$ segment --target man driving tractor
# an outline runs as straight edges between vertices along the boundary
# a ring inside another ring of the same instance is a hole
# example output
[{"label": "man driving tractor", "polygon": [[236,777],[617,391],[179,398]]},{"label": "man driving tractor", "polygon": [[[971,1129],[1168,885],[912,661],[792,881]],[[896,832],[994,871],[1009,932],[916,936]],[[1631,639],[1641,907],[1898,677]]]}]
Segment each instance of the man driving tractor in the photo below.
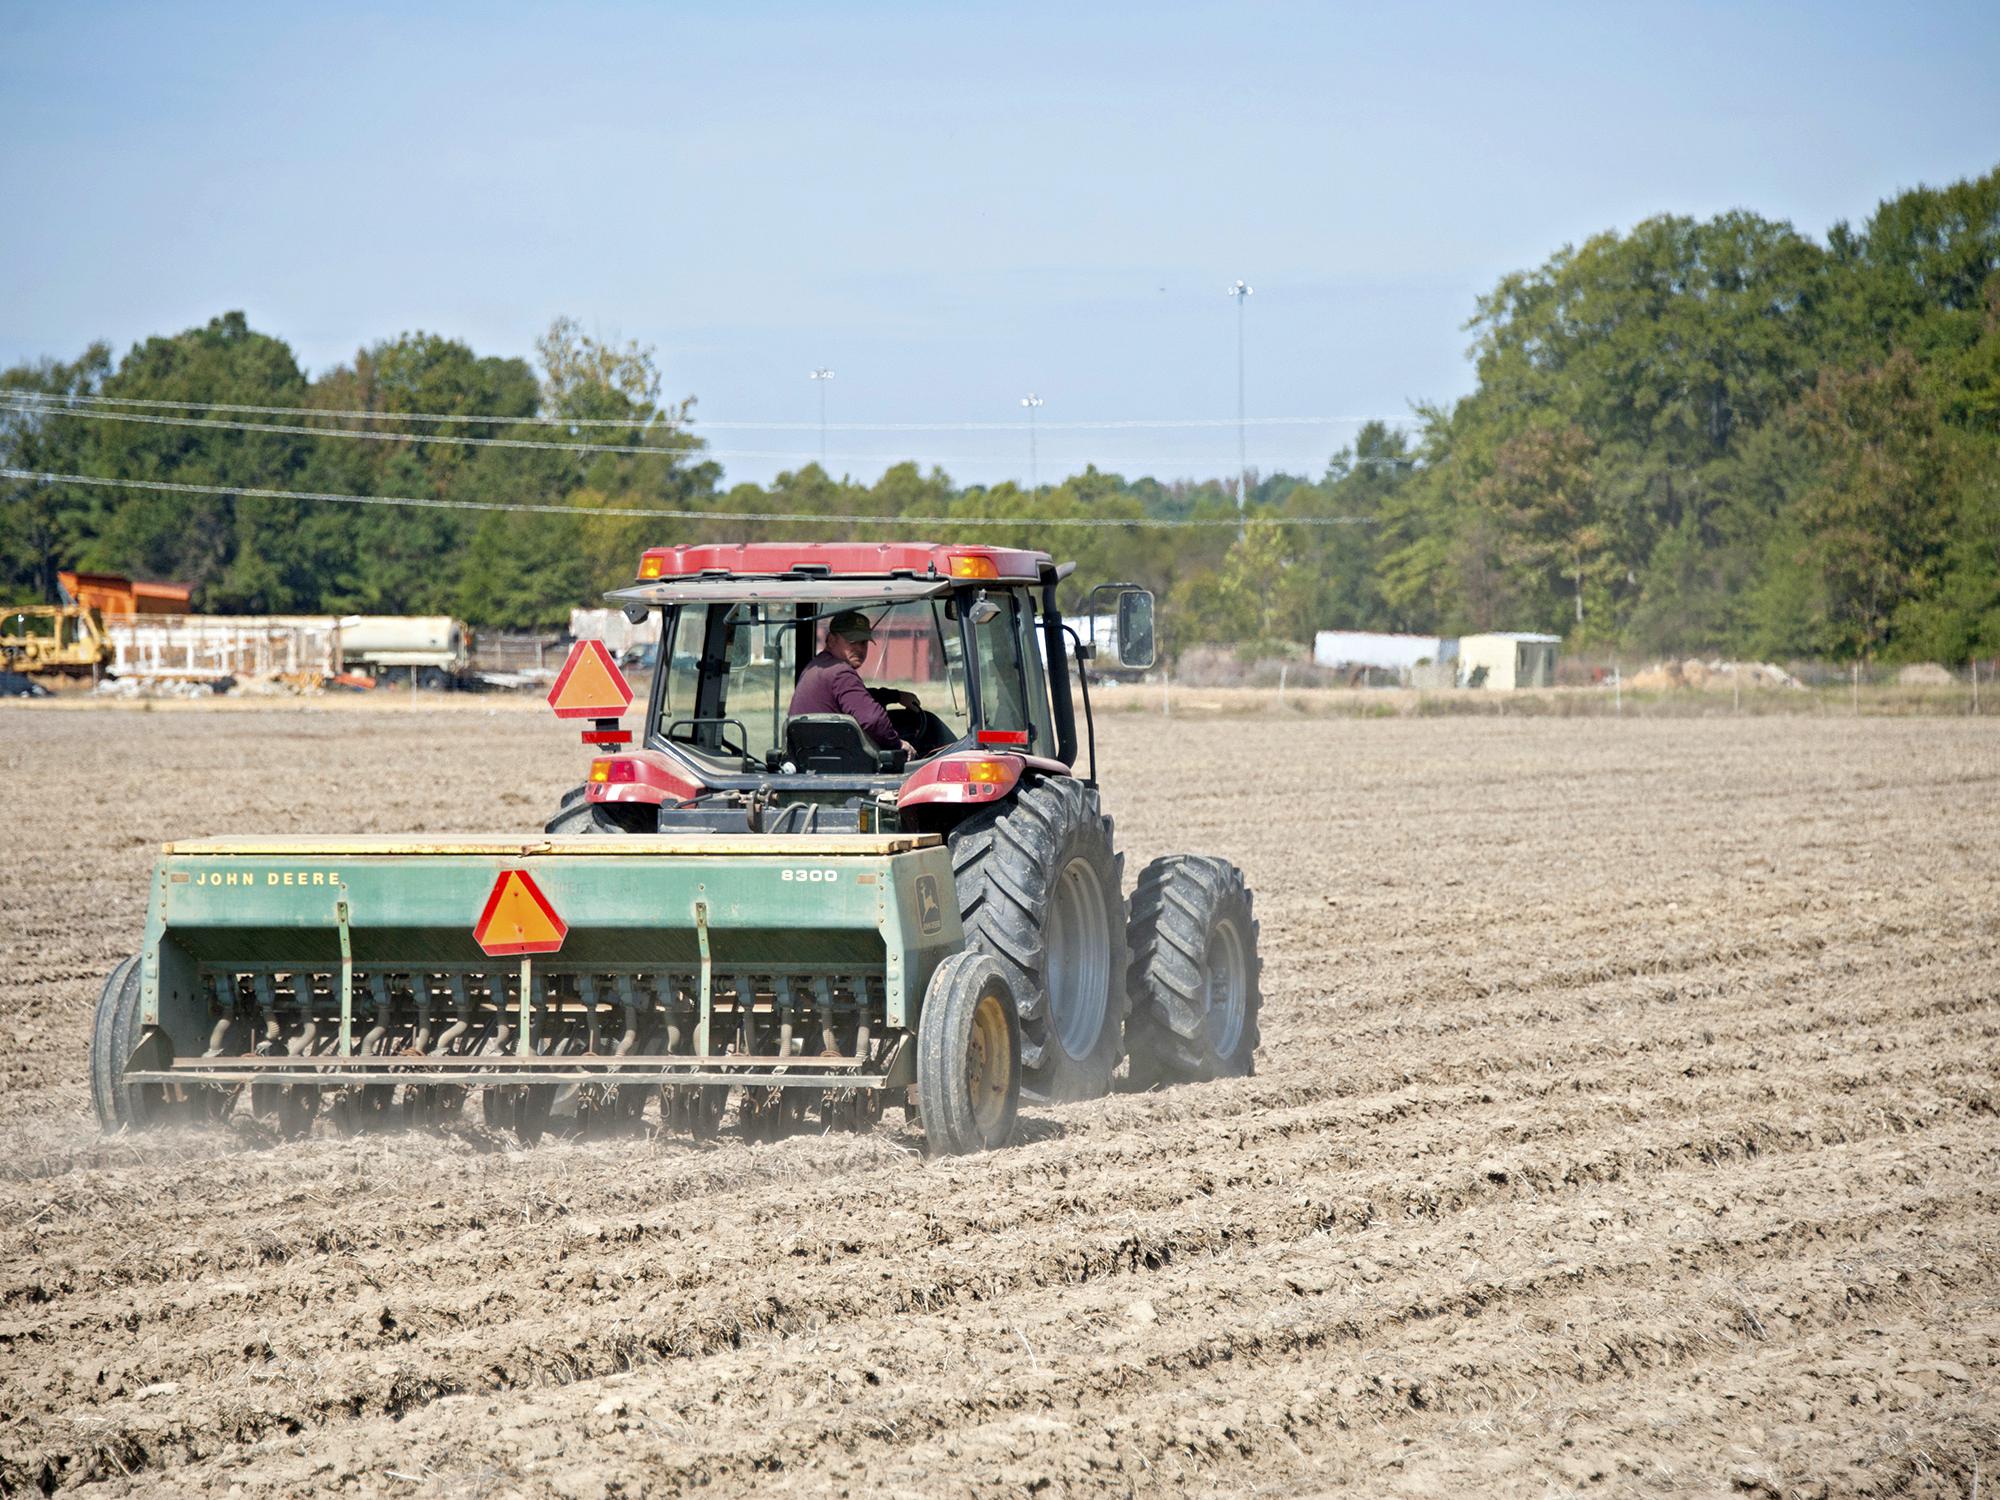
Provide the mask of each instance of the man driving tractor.
[{"label": "man driving tractor", "polygon": [[848,610],[835,614],[828,624],[823,648],[800,673],[787,711],[790,718],[811,714],[844,714],[854,719],[873,743],[884,749],[900,749],[913,760],[920,752],[900,731],[887,712],[887,703],[921,713],[923,708],[916,694],[907,691],[869,688],[859,675],[875,636],[870,619],[859,610]]}]

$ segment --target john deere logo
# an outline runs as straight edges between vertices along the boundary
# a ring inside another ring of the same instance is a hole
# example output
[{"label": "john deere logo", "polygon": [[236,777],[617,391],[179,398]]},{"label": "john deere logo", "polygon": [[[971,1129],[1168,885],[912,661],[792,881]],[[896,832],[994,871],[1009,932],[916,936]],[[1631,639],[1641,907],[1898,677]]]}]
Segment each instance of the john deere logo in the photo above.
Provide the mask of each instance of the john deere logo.
[{"label": "john deere logo", "polygon": [[916,888],[921,932],[928,934],[937,931],[942,923],[942,909],[936,876],[926,874],[918,877]]}]

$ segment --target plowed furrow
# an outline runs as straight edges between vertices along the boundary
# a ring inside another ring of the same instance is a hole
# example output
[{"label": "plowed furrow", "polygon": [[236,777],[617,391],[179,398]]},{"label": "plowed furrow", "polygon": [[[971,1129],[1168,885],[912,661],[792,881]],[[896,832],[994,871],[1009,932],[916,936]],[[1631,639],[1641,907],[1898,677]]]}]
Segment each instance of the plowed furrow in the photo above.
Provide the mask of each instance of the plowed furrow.
[{"label": "plowed furrow", "polygon": [[[1273,1179],[1299,1138],[1322,1141],[1325,1162],[1395,1161],[1432,1136],[1437,1120],[1487,1118],[1494,1124],[1455,1164],[1491,1176],[1579,1132],[1679,1119],[1716,1125],[1743,1091],[1738,1069],[1771,1069],[1777,1060],[1769,1046],[1742,1056],[1722,1047],[1675,1075],[1632,1068],[1601,1068],[1557,1075],[1522,1071],[1507,1088],[1411,1088],[1399,1095],[1357,1102],[1337,1100],[1260,1113],[1231,1128],[1232,1153],[1225,1169],[1137,1173],[1126,1160],[1091,1161],[1089,1173],[1066,1169],[1064,1192],[1036,1203],[1034,1216],[1062,1223],[1113,1210],[1129,1214],[1171,1209],[1232,1184]],[[505,1204],[489,1194],[506,1183],[510,1162],[471,1159],[485,1171],[451,1215],[443,1198],[422,1219],[361,1217],[381,1227],[361,1235],[313,1219],[311,1199],[295,1198],[262,1221],[243,1220],[230,1243],[182,1263],[169,1255],[97,1273],[98,1287],[262,1274],[268,1267],[419,1251],[444,1235],[484,1234],[502,1226],[515,1254],[535,1245],[538,1220],[563,1236],[566,1207],[550,1197]],[[631,1187],[631,1202],[657,1211],[623,1231],[627,1244],[650,1239],[667,1247],[715,1235],[738,1218],[704,1219],[700,1200],[757,1181],[795,1183],[797,1194],[740,1212],[750,1227],[789,1230],[798,1215],[852,1201],[856,1192],[895,1188],[902,1167],[875,1168],[880,1143],[854,1142],[843,1185],[828,1189],[820,1179],[844,1154],[837,1143],[800,1144],[801,1150],[734,1152],[731,1167],[661,1162]],[[1905,1030],[1892,1066],[1843,1071],[1823,1064],[1818,1092],[1843,1101],[1845,1121],[1807,1120],[1817,1138],[1837,1130],[1895,1128],[1955,1107],[1991,1107],[1996,1070],[1979,1071],[1976,1023],[1950,1011]],[[27,1280],[0,1279],[0,1306],[57,1301],[78,1284],[70,1265],[89,1259],[88,1220],[114,1198],[101,1190],[53,1205],[33,1224],[13,1263],[36,1268]],[[996,1221],[958,1200],[985,1197],[992,1185],[983,1181],[927,1195],[927,1222],[951,1226],[949,1234],[986,1233]],[[1768,1150],[1784,1133],[1776,1116],[1748,1122],[1731,1138],[1710,1130],[1707,1151]],[[911,1210],[913,1193],[888,1191],[880,1205]],[[1029,1180],[1047,1180],[1026,1151],[1015,1165]],[[87,1229],[84,1243],[65,1245],[64,1219]],[[847,1253],[869,1254],[888,1245],[863,1235]],[[1433,1151],[1426,1167],[1435,1174],[1455,1165]],[[352,1165],[345,1147],[327,1152],[333,1161]],[[357,1174],[351,1191],[371,1192],[367,1177]],[[1505,1117],[1525,1104],[1533,1111],[1516,1121]]]},{"label": "plowed furrow", "polygon": [[1994,1468],[2000,1329],[1994,1113],[2000,1094],[1999,724],[1982,720],[1324,720],[1109,713],[1100,725],[1106,794],[1129,870],[1181,849],[1234,858],[1250,877],[1263,927],[1266,1041],[1255,1078],[1028,1113],[1023,1144],[978,1160],[921,1164],[907,1128],[761,1148],[594,1142],[514,1152],[486,1133],[275,1145],[253,1133],[98,1141],[87,1117],[83,1042],[102,973],[136,945],[154,848],[186,834],[522,826],[575,780],[542,720],[489,700],[476,712],[0,710],[0,752],[23,785],[90,784],[90,798],[22,798],[0,866],[0,1001],[12,1028],[0,1098],[0,1491],[96,1480],[100,1492],[483,1493],[1252,1494],[1801,1494],[1968,1494],[1970,1454]]},{"label": "plowed furrow", "polygon": [[[1064,1192],[1036,1203],[1033,1215],[1058,1223],[1112,1210],[1130,1214],[1172,1209],[1224,1187],[1278,1176],[1296,1139],[1321,1140],[1325,1162],[1394,1161],[1430,1138],[1439,1119],[1490,1119],[1488,1133],[1449,1156],[1427,1151],[1429,1172],[1503,1173],[1577,1134],[1675,1120],[1717,1125],[1746,1093],[1738,1071],[1771,1071],[1782,1059],[1767,1045],[1742,1055],[1722,1047],[1677,1074],[1619,1066],[1559,1074],[1523,1072],[1508,1089],[1419,1088],[1364,1102],[1337,1100],[1259,1114],[1232,1130],[1227,1168],[1138,1174],[1129,1160],[1092,1161],[1088,1174],[1067,1167]],[[910,1211],[917,1197],[893,1191],[903,1169],[871,1167],[880,1156],[871,1143],[856,1142],[847,1166],[862,1175],[831,1189],[819,1181],[843,1152],[801,1142],[798,1150],[736,1152],[729,1168],[661,1163],[631,1188],[631,1202],[676,1210],[632,1223],[621,1236],[627,1244],[699,1242],[740,1221],[786,1234],[801,1213],[812,1218],[863,1191],[888,1190],[877,1204]],[[1802,1123],[1814,1140],[1851,1130],[1904,1129],[1954,1108],[1991,1109],[1997,1068],[1980,1062],[1980,1022],[1947,1008],[1920,1027],[1905,1027],[1889,1068],[1870,1052],[1844,1070],[1822,1061],[1815,1093],[1842,1104],[1841,1117],[1786,1119],[1779,1100],[1726,1136],[1711,1128],[1697,1153],[1769,1150]],[[566,1205],[546,1197],[506,1206],[487,1194],[505,1184],[510,1162],[485,1162],[484,1178],[454,1216],[376,1220],[394,1233],[353,1234],[311,1220],[308,1198],[283,1206],[263,1224],[244,1220],[229,1247],[182,1264],[167,1256],[98,1274],[96,1285],[109,1286],[259,1272],[259,1268],[420,1250],[444,1234],[487,1233],[502,1225],[515,1254],[535,1245],[537,1221],[565,1235]],[[58,1220],[46,1217],[27,1239],[35,1253],[14,1258],[37,1269],[28,1281],[0,1281],[0,1306],[55,1301],[77,1282],[65,1263],[90,1255],[88,1242],[66,1249]],[[926,1193],[926,1221],[955,1236],[1021,1223],[1018,1212],[998,1221],[960,1200],[984,1198],[992,1185],[982,1181]],[[797,1194],[718,1219],[702,1216],[700,1199],[759,1181],[796,1183]],[[102,1192],[62,1205],[79,1224],[112,1199]],[[869,1254],[891,1243],[861,1235],[846,1253]],[[1025,1151],[1015,1165],[1030,1181],[1047,1178]]]},{"label": "plowed furrow", "polygon": [[[249,1358],[272,1365],[287,1385],[309,1367],[313,1385],[273,1421],[312,1423],[405,1407],[460,1390],[569,1382],[654,1361],[712,1354],[750,1337],[1027,1297],[1053,1288],[1145,1276],[1159,1269],[1381,1224],[1436,1221],[1499,1201],[1535,1202],[1669,1173],[1822,1151],[1884,1125],[1879,1111],[1832,1109],[1815,1119],[1739,1123],[1732,1131],[1630,1131],[1618,1149],[1584,1156],[1551,1154],[1528,1141],[1504,1168],[1487,1163],[1432,1167],[1419,1176],[1366,1171],[1327,1174],[1290,1199],[1273,1201],[1274,1173],[1253,1166],[1161,1213],[1118,1215],[1115,1229],[1070,1233],[1058,1253],[1020,1246],[1004,1225],[930,1211],[921,1240],[892,1218],[885,1234],[829,1247],[778,1243],[720,1217],[693,1244],[749,1243],[735,1256],[719,1249],[692,1279],[613,1239],[567,1236],[535,1253],[534,1235],[479,1253],[453,1277],[451,1256],[431,1252],[410,1265],[329,1262],[304,1283],[230,1287],[219,1309],[203,1289],[190,1289],[182,1318],[173,1304],[153,1314],[159,1344],[175,1354],[145,1372],[150,1383]],[[269,1325],[247,1346],[238,1336],[257,1306],[293,1302],[300,1323],[324,1322],[332,1308],[348,1308],[340,1349],[329,1350]],[[74,1307],[29,1335],[49,1347],[84,1348],[93,1339],[135,1331],[128,1319]],[[531,1343],[496,1342],[494,1335],[541,1312],[555,1314],[555,1325]],[[471,1385],[463,1378],[474,1353],[484,1365]],[[384,1352],[403,1356],[384,1371]],[[982,1252],[1012,1245],[1005,1258]]]},{"label": "plowed furrow", "polygon": [[[1868,1183],[1894,1184],[1899,1152],[1852,1149],[1844,1174],[1822,1174],[1816,1195],[1793,1187],[1776,1164],[1745,1176],[1746,1196],[1712,1205],[1709,1222],[1735,1229],[1697,1233],[1616,1189],[1599,1198],[1586,1238],[1563,1235],[1570,1212],[1557,1204],[1472,1215],[1472,1239],[1521,1234],[1539,1243],[1582,1242],[1541,1269],[1493,1279],[1465,1258],[1467,1229],[1369,1233],[1374,1263],[1330,1235],[1289,1247],[1249,1246],[1222,1265],[1165,1267],[1147,1281],[1149,1318],[1136,1319],[1122,1289],[1086,1284],[1058,1287],[1036,1301],[986,1300],[942,1318],[878,1318],[832,1328],[752,1332],[706,1357],[649,1368],[628,1378],[526,1396],[512,1430],[551,1436],[570,1422],[615,1430],[636,1440],[642,1471],[682,1486],[782,1469],[836,1479],[912,1464],[908,1479],[931,1467],[971,1434],[999,1435],[1016,1461],[1048,1427],[1114,1436],[1111,1457],[1194,1488],[1284,1456],[1284,1447],[1365,1422],[1440,1424],[1606,1383],[1686,1382],[1697,1369],[1725,1367],[1744,1352],[1849,1337],[1853,1323],[1899,1318],[1942,1295],[1977,1298],[1995,1290],[1992,1251],[1931,1224],[1958,1207],[1990,1214],[1994,1199],[1946,1192],[1899,1203],[1868,1196]],[[450,1423],[434,1413],[412,1413],[405,1439],[433,1470],[452,1470]],[[1259,1367],[1290,1371],[1311,1364],[1319,1376],[1286,1403],[1261,1403],[1242,1392]],[[1451,1326],[1468,1317],[1505,1329],[1504,1356],[1468,1361],[1453,1354]],[[1936,1269],[1913,1277],[1899,1268],[1921,1238]],[[1800,1260],[1822,1268],[1810,1292],[1795,1295],[1789,1283]],[[1053,1374],[1036,1349],[1068,1351],[1065,1372]],[[828,1384],[828,1353],[854,1374]],[[945,1350],[924,1363],[909,1349]]]}]

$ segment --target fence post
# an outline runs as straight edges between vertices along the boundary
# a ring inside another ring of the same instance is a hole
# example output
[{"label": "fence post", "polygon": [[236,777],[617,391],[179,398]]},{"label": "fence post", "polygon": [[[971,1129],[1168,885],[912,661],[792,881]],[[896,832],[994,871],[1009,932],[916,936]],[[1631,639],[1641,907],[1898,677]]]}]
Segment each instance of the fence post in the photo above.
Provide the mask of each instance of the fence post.
[{"label": "fence post", "polygon": [[1979,665],[1978,660],[1975,656],[1971,662],[1972,698],[1972,712],[1975,717],[1979,714]]},{"label": "fence post", "polygon": [[1288,665],[1281,662],[1280,679],[1277,697],[1278,706],[1283,707]]}]

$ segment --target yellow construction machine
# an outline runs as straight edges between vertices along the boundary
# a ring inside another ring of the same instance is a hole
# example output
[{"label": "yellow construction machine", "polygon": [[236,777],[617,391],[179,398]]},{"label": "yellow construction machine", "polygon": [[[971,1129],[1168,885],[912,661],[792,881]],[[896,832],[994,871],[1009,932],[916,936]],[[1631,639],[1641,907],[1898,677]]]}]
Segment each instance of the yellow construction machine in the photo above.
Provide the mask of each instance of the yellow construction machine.
[{"label": "yellow construction machine", "polygon": [[66,604],[21,606],[0,611],[0,668],[33,676],[56,675],[89,676],[107,666],[113,657],[112,647],[96,610],[72,603]]}]

